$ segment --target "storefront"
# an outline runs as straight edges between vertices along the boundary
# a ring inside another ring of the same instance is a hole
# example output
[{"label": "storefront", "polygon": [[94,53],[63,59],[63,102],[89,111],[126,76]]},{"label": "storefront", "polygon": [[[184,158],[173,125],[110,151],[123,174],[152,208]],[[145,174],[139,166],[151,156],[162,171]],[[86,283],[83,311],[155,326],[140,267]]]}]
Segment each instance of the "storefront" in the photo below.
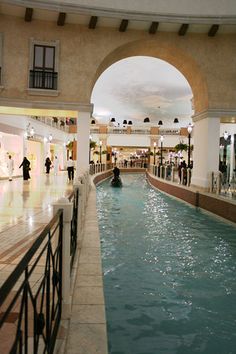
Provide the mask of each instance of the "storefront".
[{"label": "storefront", "polygon": [[22,170],[18,168],[21,163],[23,158],[23,139],[22,137],[17,135],[0,132],[0,179],[3,178],[7,178],[8,176],[8,170],[7,165],[9,158],[10,154],[14,162],[14,167],[13,176],[18,176],[22,174]]}]

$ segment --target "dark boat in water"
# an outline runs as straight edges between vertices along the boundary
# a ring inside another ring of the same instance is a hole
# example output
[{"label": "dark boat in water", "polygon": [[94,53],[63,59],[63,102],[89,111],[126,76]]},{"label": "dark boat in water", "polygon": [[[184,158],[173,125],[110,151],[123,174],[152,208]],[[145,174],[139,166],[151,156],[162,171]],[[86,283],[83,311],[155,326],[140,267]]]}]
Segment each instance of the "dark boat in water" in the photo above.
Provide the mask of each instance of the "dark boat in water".
[{"label": "dark boat in water", "polygon": [[120,177],[116,176],[117,177],[113,177],[111,181],[111,186],[114,187],[122,187],[122,181]]}]

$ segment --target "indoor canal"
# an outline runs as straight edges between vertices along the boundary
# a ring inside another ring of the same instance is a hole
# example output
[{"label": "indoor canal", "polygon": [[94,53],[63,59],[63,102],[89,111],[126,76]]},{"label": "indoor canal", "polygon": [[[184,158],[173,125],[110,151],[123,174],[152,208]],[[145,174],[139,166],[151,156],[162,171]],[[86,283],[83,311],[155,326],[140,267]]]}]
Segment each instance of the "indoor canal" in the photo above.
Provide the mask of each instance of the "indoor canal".
[{"label": "indoor canal", "polygon": [[235,279],[236,261],[236,227],[160,192],[149,185],[143,174],[122,174],[123,188],[112,188],[108,179],[97,186],[97,205],[102,252],[102,256],[107,325],[110,354],[192,354],[196,353],[213,354],[232,354],[236,352],[236,283]]}]

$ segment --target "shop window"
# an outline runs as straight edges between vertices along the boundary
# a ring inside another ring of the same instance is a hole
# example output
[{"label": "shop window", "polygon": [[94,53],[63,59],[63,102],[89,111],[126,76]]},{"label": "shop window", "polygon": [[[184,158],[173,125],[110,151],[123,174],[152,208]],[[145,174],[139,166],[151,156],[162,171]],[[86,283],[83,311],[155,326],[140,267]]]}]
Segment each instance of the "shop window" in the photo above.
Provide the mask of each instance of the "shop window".
[{"label": "shop window", "polygon": [[29,80],[29,89],[38,90],[56,91],[58,88],[58,42],[41,42],[32,40],[31,45],[30,65]]}]

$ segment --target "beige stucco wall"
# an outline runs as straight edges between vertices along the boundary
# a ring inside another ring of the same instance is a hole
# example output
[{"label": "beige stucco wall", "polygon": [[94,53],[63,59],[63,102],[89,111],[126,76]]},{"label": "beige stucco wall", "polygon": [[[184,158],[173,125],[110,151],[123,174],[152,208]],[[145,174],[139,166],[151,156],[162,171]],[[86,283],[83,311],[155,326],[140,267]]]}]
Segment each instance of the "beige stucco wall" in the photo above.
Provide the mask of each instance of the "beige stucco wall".
[{"label": "beige stucco wall", "polygon": [[[129,30],[122,34],[115,28],[98,28],[92,31],[83,25],[67,24],[61,28],[54,23],[34,20],[28,24],[22,19],[4,15],[0,15],[0,32],[4,34],[3,66],[4,64],[3,79],[4,88],[0,93],[0,98],[20,99],[30,101],[74,102],[89,103],[93,86],[102,71],[118,60],[132,55],[150,55],[167,61],[181,71],[188,81],[193,91],[195,107],[197,113],[209,108],[235,109],[236,103],[235,79],[236,75],[236,39],[235,34],[219,34],[215,37],[209,37],[205,34],[189,34],[181,38],[177,33],[159,32],[154,36],[142,31]],[[32,96],[27,93],[29,60],[29,50],[30,38],[42,41],[52,41],[59,40],[60,44],[59,73],[59,88],[60,93],[58,97]]]}]

